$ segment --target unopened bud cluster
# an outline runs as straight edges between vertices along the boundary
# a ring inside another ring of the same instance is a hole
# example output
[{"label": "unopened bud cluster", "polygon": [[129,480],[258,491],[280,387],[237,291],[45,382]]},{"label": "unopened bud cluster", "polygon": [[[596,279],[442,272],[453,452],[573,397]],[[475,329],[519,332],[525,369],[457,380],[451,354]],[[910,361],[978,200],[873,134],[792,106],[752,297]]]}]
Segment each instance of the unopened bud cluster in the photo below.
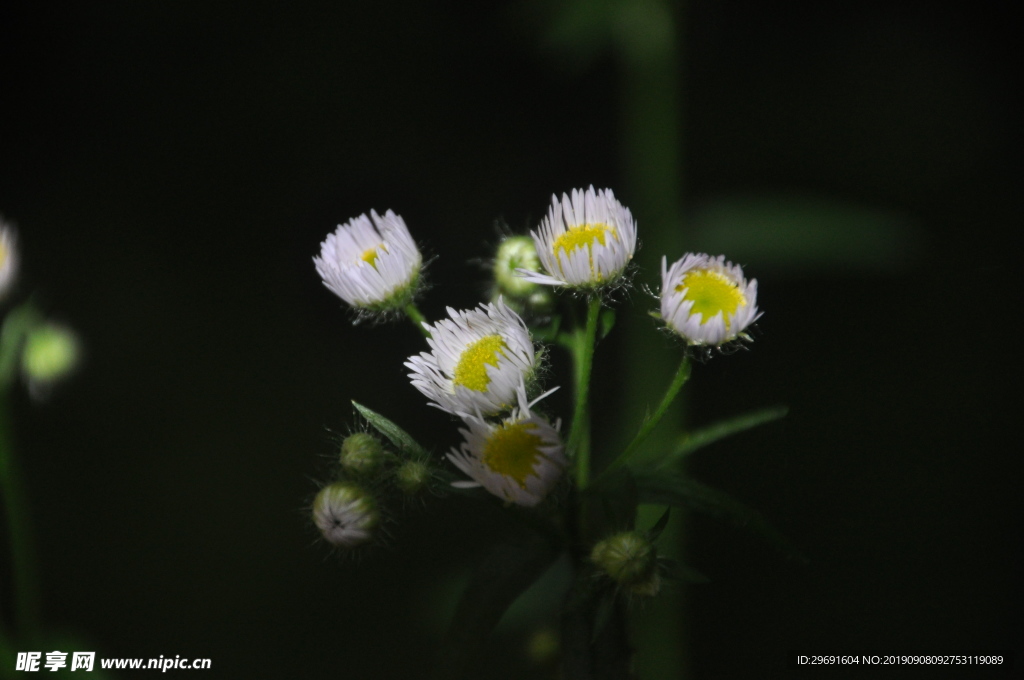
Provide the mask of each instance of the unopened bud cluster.
[{"label": "unopened bud cluster", "polygon": [[333,545],[343,548],[355,548],[371,541],[375,530],[381,522],[388,497],[396,491],[407,499],[416,498],[428,488],[433,478],[433,472],[428,462],[412,458],[405,458],[387,449],[379,438],[367,432],[357,431],[345,437],[340,444],[337,462],[337,479],[320,490],[313,503],[312,518],[324,539]]}]

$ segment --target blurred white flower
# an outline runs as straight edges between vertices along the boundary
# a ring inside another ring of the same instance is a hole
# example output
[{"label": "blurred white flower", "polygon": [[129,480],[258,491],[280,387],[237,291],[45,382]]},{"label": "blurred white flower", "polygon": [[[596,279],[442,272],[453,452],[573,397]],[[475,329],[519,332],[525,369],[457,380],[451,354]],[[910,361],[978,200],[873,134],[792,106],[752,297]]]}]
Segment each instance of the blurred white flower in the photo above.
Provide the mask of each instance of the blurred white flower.
[{"label": "blurred white flower", "polygon": [[19,261],[17,246],[17,239],[14,228],[0,218],[0,301],[4,298],[13,286],[16,279]]}]

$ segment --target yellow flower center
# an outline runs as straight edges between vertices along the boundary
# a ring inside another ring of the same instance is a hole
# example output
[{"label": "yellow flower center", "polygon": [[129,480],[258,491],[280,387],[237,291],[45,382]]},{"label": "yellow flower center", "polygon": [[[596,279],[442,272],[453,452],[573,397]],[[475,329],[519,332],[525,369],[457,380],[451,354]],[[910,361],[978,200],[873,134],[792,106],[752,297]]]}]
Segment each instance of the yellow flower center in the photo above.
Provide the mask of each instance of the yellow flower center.
[{"label": "yellow flower center", "polygon": [[540,436],[532,432],[536,427],[535,423],[525,422],[504,424],[495,429],[486,442],[481,458],[482,463],[495,473],[515,480],[521,488],[526,488],[526,479],[534,473],[535,466],[544,455],[540,449],[544,442]]},{"label": "yellow flower center", "polygon": [[728,328],[730,316],[734,314],[738,308],[747,304],[744,293],[734,281],[717,271],[705,270],[696,270],[686,274],[675,290],[678,292],[687,289],[683,299],[693,301],[692,314],[698,313],[702,315],[701,324],[704,324],[722,311],[723,320]]},{"label": "yellow flower center", "polygon": [[0,268],[5,264],[8,257],[8,250],[1,241],[0,244]]},{"label": "yellow flower center", "polygon": [[486,367],[487,365],[498,366],[498,355],[505,356],[503,350],[507,346],[500,335],[495,334],[483,337],[469,345],[462,353],[454,370],[454,383],[479,392],[485,392],[490,382]]},{"label": "yellow flower center", "polygon": [[386,253],[386,247],[383,243],[379,245],[368,249],[363,252],[360,259],[365,262],[376,268],[375,262],[378,256],[380,250],[384,250]]},{"label": "yellow flower center", "polygon": [[617,232],[612,226],[602,223],[586,223],[572,226],[555,240],[553,247],[556,257],[560,250],[568,254],[572,250],[585,246],[591,248],[596,240],[603,247],[606,243],[606,236],[610,233],[613,238],[618,238]]},{"label": "yellow flower center", "polygon": [[366,262],[372,266],[375,266],[375,261],[378,255],[377,247],[368,249],[362,254],[361,259]]},{"label": "yellow flower center", "polygon": [[585,223],[569,227],[566,232],[557,237],[553,245],[554,253],[557,259],[560,251],[568,256],[574,249],[586,247],[589,252],[589,261],[591,273],[594,273],[593,256],[593,246],[595,242],[605,247],[609,233],[615,240],[619,238],[616,230],[613,226],[603,223]]}]

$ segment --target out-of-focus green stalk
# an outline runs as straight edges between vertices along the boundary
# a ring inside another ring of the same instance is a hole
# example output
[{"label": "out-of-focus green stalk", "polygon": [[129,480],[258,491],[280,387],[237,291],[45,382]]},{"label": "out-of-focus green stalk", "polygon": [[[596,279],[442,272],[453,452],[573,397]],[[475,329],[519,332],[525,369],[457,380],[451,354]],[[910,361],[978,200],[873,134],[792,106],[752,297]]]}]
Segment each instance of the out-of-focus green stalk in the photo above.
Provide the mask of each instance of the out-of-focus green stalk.
[{"label": "out-of-focus green stalk", "polygon": [[10,636],[26,644],[33,644],[38,640],[39,624],[38,588],[35,555],[29,519],[29,507],[14,449],[11,428],[9,393],[17,379],[19,358],[27,335],[40,320],[40,315],[30,300],[8,311],[0,328],[0,495],[8,529],[9,550],[11,555],[14,623]]},{"label": "out-of-focus green stalk", "polygon": [[[682,222],[683,166],[681,97],[683,90],[681,66],[683,3],[664,0],[623,0],[619,10],[625,20],[618,22],[617,39],[620,73],[621,136],[628,202],[637,220],[643,246],[635,259],[640,267],[638,279],[658,289],[661,256],[674,260],[682,255],[686,246]],[[634,617],[635,662],[637,675],[647,680],[677,680],[689,676],[684,588],[666,589]],[[625,434],[643,420],[650,402],[652,386],[660,385],[679,360],[678,350],[657,333],[648,316],[633,315],[623,323],[625,340],[621,431]],[[648,448],[669,447],[678,437],[684,423],[683,406],[678,402],[664,413],[660,427],[647,438]],[[677,512],[659,540],[659,551],[678,558],[682,554],[684,514]],[[638,526],[647,528],[656,522],[659,508],[640,515]]]},{"label": "out-of-focus green stalk", "polygon": [[[620,194],[638,220],[638,232],[643,246],[634,259],[640,269],[636,279],[654,288],[659,287],[659,264],[663,254],[672,260],[682,256],[686,245],[682,228],[683,164],[682,135],[682,83],[681,70],[683,1],[655,0],[565,0],[532,5],[548,14],[547,39],[554,46],[586,60],[604,46],[612,44],[618,61],[622,159],[626,186]],[[646,313],[620,314],[619,323],[624,330],[623,381],[618,408],[621,417],[608,434],[622,437],[604,450],[622,451],[647,411],[651,385],[661,385],[665,375],[671,374],[679,360],[678,350],[658,334]],[[667,589],[635,613],[636,673],[645,680],[678,679],[687,677],[683,590]],[[683,422],[682,398],[671,408],[666,408],[660,427],[647,438],[648,448],[663,447],[667,451],[678,438]],[[659,540],[659,551],[679,558],[682,546],[681,513],[676,513]],[[649,528],[658,520],[658,513],[641,514],[638,525]],[[637,295],[637,307],[642,306],[642,297]]]},{"label": "out-of-focus green stalk", "polygon": [[15,458],[11,440],[8,395],[0,389],[0,494],[3,498],[3,508],[7,521],[11,557],[14,613],[14,636],[27,644],[38,639],[39,624],[37,586],[34,551],[29,524],[28,507],[20,472]]}]

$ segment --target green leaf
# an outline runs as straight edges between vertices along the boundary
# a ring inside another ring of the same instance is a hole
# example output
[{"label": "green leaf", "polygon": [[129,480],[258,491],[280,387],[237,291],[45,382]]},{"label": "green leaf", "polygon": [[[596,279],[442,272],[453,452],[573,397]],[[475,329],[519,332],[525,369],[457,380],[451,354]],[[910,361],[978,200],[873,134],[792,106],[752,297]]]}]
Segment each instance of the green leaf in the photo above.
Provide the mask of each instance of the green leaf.
[{"label": "green leaf", "polygon": [[759,513],[725,493],[689,478],[652,468],[633,470],[641,503],[679,507],[686,508],[710,515],[739,527],[748,529],[775,546],[790,558],[803,562],[807,561],[794,546]]},{"label": "green leaf", "polygon": [[673,464],[684,458],[694,451],[709,445],[722,439],[755,427],[759,425],[780,419],[788,414],[788,406],[774,406],[755,411],[722,421],[683,435],[672,453],[659,460],[651,462],[662,467]]},{"label": "green leaf", "polygon": [[553,544],[534,532],[521,532],[493,546],[476,570],[461,598],[439,654],[439,661],[434,674],[434,678],[454,680],[465,677],[472,667],[481,648],[510,605],[547,570],[560,552]]},{"label": "green leaf", "polygon": [[351,403],[368,423],[383,435],[403,453],[420,457],[427,456],[427,451],[420,445],[405,431],[389,419],[354,401]]},{"label": "green leaf", "polygon": [[602,311],[599,318],[598,339],[602,339],[608,336],[614,327],[616,319],[616,314],[613,309],[607,308]]},{"label": "green leaf", "polygon": [[650,536],[652,541],[657,540],[667,525],[670,517],[671,507],[667,507],[662,515],[649,531]]},{"label": "green leaf", "polygon": [[916,232],[902,215],[862,205],[842,202],[823,197],[777,194],[753,194],[728,196],[701,204],[691,217],[691,250],[713,253],[727,253],[730,261],[756,264],[760,270],[773,267],[791,272],[815,273],[822,272],[833,273],[838,270],[876,272],[893,270],[912,259],[920,249]]}]

